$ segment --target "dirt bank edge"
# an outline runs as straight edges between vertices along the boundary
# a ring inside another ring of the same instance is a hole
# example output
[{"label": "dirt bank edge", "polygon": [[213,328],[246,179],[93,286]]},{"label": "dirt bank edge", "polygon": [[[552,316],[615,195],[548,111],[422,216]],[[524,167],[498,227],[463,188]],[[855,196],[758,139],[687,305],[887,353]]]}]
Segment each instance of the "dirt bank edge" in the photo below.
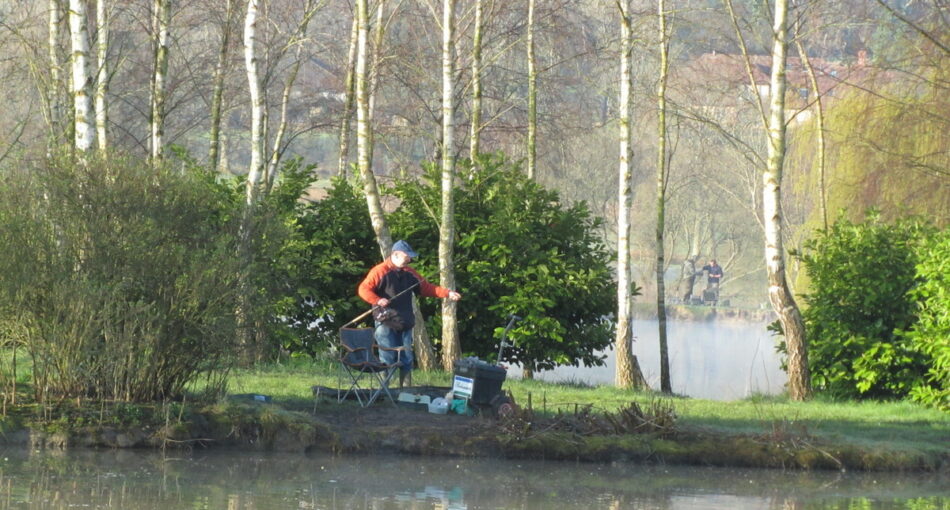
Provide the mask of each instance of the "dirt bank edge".
[{"label": "dirt bank edge", "polygon": [[681,430],[663,436],[648,434],[605,434],[587,435],[551,430],[514,432],[490,418],[431,414],[382,404],[368,410],[349,405],[321,405],[309,410],[291,410],[265,403],[223,403],[197,408],[179,416],[133,424],[85,424],[61,419],[39,424],[25,420],[4,420],[0,443],[35,448],[164,448],[168,449],[235,448],[256,451],[359,453],[392,453],[429,456],[492,457],[601,462],[617,462],[734,467],[866,471],[946,471],[950,466],[950,450],[912,451],[888,445],[871,447],[817,438],[731,435],[709,431]]}]

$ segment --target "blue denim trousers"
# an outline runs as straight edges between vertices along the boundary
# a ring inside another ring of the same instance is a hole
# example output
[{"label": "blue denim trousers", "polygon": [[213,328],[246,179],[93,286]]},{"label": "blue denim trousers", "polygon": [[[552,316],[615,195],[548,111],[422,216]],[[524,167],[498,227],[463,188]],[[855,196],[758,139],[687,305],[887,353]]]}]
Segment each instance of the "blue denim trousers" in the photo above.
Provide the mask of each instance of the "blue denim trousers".
[{"label": "blue denim trousers", "polygon": [[376,322],[375,337],[378,344],[383,347],[392,348],[397,348],[402,346],[406,346],[406,351],[398,352],[379,350],[380,357],[383,362],[390,365],[397,363],[397,356],[399,356],[398,360],[401,364],[400,371],[405,374],[412,370],[413,363],[412,340],[412,328],[402,331],[396,331],[383,324]]}]

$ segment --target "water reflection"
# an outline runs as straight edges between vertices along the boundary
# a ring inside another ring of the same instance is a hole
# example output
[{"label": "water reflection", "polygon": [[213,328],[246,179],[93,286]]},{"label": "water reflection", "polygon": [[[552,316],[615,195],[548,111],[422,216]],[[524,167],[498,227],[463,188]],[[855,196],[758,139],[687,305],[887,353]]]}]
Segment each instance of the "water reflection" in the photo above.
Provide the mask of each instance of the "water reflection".
[{"label": "water reflection", "polygon": [[919,476],[842,474],[582,464],[486,459],[443,459],[379,456],[330,457],[321,455],[255,454],[222,451],[198,452],[188,456],[163,457],[157,452],[80,450],[65,452],[4,452],[0,466],[0,509],[31,508],[246,509],[294,508],[301,509],[572,509],[605,508],[681,509],[878,508],[943,509],[950,505],[946,476],[933,475]]},{"label": "water reflection", "polygon": [[[716,400],[736,400],[755,394],[777,394],[783,391],[788,377],[780,367],[780,356],[775,352],[776,339],[767,332],[765,323],[726,321],[668,321],[668,342],[672,388],[675,393],[692,397]],[[632,352],[637,355],[641,368],[651,387],[659,388],[660,373],[658,324],[656,320],[635,320],[632,325],[635,338]],[[588,384],[613,384],[615,377],[615,363],[612,350],[607,353],[606,365],[601,367],[560,367],[554,370],[536,374],[537,378],[550,381],[570,381]],[[514,366],[509,372],[510,377],[520,377],[520,369]]]}]

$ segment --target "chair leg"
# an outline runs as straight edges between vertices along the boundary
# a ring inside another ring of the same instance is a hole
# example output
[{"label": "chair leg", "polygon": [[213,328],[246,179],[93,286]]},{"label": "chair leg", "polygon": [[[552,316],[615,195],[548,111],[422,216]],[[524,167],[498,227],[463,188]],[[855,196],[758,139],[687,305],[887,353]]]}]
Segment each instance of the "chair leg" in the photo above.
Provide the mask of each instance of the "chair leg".
[{"label": "chair leg", "polygon": [[[348,367],[344,365],[343,367],[351,380],[350,388],[345,391],[341,396],[338,392],[338,402],[342,402],[351,393],[355,395],[362,408],[369,404],[364,402],[361,393],[363,390],[359,384],[359,377]],[[355,372],[359,374],[363,372]]]},{"label": "chair leg", "polygon": [[380,387],[373,393],[364,407],[368,406],[375,402],[382,394],[386,395],[394,406],[396,406],[396,401],[390,392],[389,385],[398,368],[399,367],[395,367],[382,372],[376,372],[375,375]]}]

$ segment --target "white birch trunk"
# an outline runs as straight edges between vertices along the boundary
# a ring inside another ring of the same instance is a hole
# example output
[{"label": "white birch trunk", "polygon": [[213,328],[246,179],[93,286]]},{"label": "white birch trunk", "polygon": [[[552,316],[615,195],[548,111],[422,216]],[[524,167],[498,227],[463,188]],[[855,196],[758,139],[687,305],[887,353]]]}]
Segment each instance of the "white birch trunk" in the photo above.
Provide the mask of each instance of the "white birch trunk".
[{"label": "white birch trunk", "polygon": [[616,363],[615,382],[618,387],[625,388],[640,387],[642,380],[636,358],[632,355],[632,302],[633,284],[630,252],[631,212],[633,198],[631,124],[631,99],[632,79],[631,75],[632,53],[629,0],[622,0],[621,13],[622,33],[621,37],[620,88],[619,106],[620,110],[619,140],[620,150],[618,187],[617,250],[617,293],[618,305],[615,343]]},{"label": "white birch trunk", "polygon": [[228,62],[228,51],[230,42],[232,17],[234,9],[232,0],[225,0],[225,17],[213,82],[209,143],[209,168],[214,171],[219,170],[221,154],[221,125],[223,98]]},{"label": "white birch trunk", "polygon": [[483,10],[482,0],[476,0],[475,9],[475,22],[473,39],[472,58],[472,93],[470,141],[470,158],[475,159],[480,150],[480,144],[482,87],[481,82],[482,48]]},{"label": "white birch trunk", "polygon": [[357,114],[357,141],[358,165],[362,179],[372,226],[376,235],[378,245],[383,258],[389,256],[392,244],[392,240],[381,202],[370,156],[371,135],[370,130],[367,62],[368,52],[368,11],[367,0],[357,0],[358,33],[357,44],[357,56],[355,70]]},{"label": "white birch trunk", "polygon": [[781,183],[786,149],[785,102],[786,82],[785,69],[787,57],[787,24],[788,0],[776,0],[774,6],[772,65],[770,84],[771,97],[769,107],[767,168],[763,178],[763,217],[765,228],[765,251],[767,270],[769,299],[778,316],[784,332],[788,356],[789,392],[791,399],[801,401],[811,397],[811,389],[803,319],[786,281],[782,223]]},{"label": "white birch trunk", "polygon": [[535,0],[528,0],[527,41],[528,92],[528,97],[527,156],[527,175],[529,179],[535,179],[536,175],[536,142],[537,120],[537,100],[536,96],[537,78],[535,66],[534,31],[534,10]]},{"label": "white birch trunk", "polygon": [[108,109],[107,96],[109,83],[108,60],[109,35],[110,31],[109,2],[105,0],[97,0],[96,9],[97,35],[97,74],[95,98],[95,113],[98,148],[102,155],[106,153],[108,146],[107,126],[108,122]]},{"label": "white birch trunk", "polygon": [[[259,0],[248,0],[245,18],[244,35],[245,66],[248,80],[251,105],[251,159],[246,186],[245,205],[240,233],[239,248],[242,261],[248,268],[252,258],[251,249],[251,241],[254,237],[253,222],[255,210],[260,196],[260,186],[263,173],[263,143],[264,103],[259,75],[259,63],[256,51]],[[252,307],[250,298],[252,291],[248,275],[243,274],[240,281],[241,290],[236,313],[240,334],[238,341],[241,355],[245,361],[252,360],[259,356],[261,351],[260,346],[257,342],[257,329],[254,324],[254,319],[251,315]]]},{"label": "white birch trunk", "polygon": [[375,104],[380,72],[382,45],[384,30],[384,4],[385,0],[378,0],[376,15],[376,19],[372,52],[372,66],[370,76],[368,106],[368,117],[370,125],[369,133],[368,156],[371,161],[374,161],[375,138],[375,131],[373,127],[375,116]]},{"label": "white birch trunk", "polygon": [[799,38],[796,38],[796,45],[803,65],[808,73],[811,90],[815,98],[815,104],[818,160],[817,165],[817,171],[819,178],[819,212],[822,219],[823,228],[827,230],[829,226],[828,222],[826,193],[825,182],[825,147],[824,124],[824,113],[820,87],[818,83],[816,74],[805,49],[804,45]]},{"label": "white birch trunk", "polygon": [[285,82],[281,100],[281,114],[271,153],[264,176],[265,191],[269,193],[276,180],[278,172],[278,167],[283,152],[286,148],[283,140],[286,133],[288,121],[288,110],[291,93],[302,63],[301,56],[308,26],[316,11],[314,4],[315,0],[308,0],[304,9],[304,15],[290,43],[296,46],[295,51],[294,63]]},{"label": "white birch trunk", "polygon": [[256,54],[257,27],[259,0],[248,0],[244,30],[245,63],[249,87],[251,106],[251,158],[247,181],[246,196],[246,203],[250,206],[257,202],[263,170],[263,117],[264,103],[258,69],[259,63]]},{"label": "white birch trunk", "polygon": [[[454,254],[455,223],[454,218],[454,192],[455,170],[454,145],[454,30],[455,4],[454,0],[443,0],[442,90],[442,176],[441,183],[442,205],[439,241],[439,255],[440,283],[443,287],[455,290]],[[461,350],[456,317],[457,303],[446,298],[442,303],[442,326],[443,368],[447,371],[453,370],[453,362],[460,358]]]},{"label": "white birch trunk", "polygon": [[660,58],[660,67],[657,87],[658,119],[657,132],[658,138],[656,196],[657,213],[656,234],[656,270],[658,329],[659,338],[661,391],[668,394],[672,393],[667,332],[667,320],[665,302],[665,280],[664,273],[666,268],[664,240],[665,222],[665,197],[667,177],[666,94],[668,70],[668,53],[669,45],[667,33],[667,23],[665,5],[665,0],[658,0],[658,27]]},{"label": "white birch trunk", "polygon": [[63,128],[63,102],[60,94],[62,79],[62,64],[59,54],[59,36],[62,24],[62,15],[59,0],[48,0],[48,52],[50,64],[50,79],[47,91],[49,108],[49,127],[48,156],[52,154],[53,149],[62,142]]},{"label": "white birch trunk", "polygon": [[151,157],[154,164],[159,164],[163,160],[165,115],[166,103],[166,87],[168,67],[169,37],[169,31],[171,8],[171,0],[154,0],[153,7],[155,34],[156,39],[152,85],[151,132]]},{"label": "white birch trunk", "polygon": [[344,86],[345,88],[345,93],[339,138],[339,154],[338,175],[342,177],[346,175],[348,161],[350,126],[354,102],[355,88],[354,80],[357,50],[358,40],[358,15],[354,6],[354,12],[349,47],[347,66],[347,72]]},{"label": "white birch trunk", "polygon": [[92,123],[94,118],[91,93],[92,85],[91,75],[89,67],[89,44],[86,0],[69,0],[69,18],[72,52],[72,91],[74,102],[74,143],[77,151],[84,153],[92,149],[95,142],[95,131]]},{"label": "white birch trunk", "polygon": [[370,78],[369,101],[369,118],[374,120],[376,94],[379,81],[382,46],[384,31],[384,26],[385,0],[378,0],[376,12],[376,18],[374,28],[374,37],[372,53],[372,64]]},{"label": "white birch trunk", "polygon": [[284,87],[282,94],[281,102],[280,119],[272,147],[271,153],[267,163],[263,178],[265,193],[269,193],[276,179],[278,171],[277,170],[284,147],[283,139],[285,135],[287,126],[288,110],[290,97],[294,83],[298,74],[301,63],[299,59],[300,47],[298,46],[298,52],[297,60],[292,67]]},{"label": "white birch trunk", "polygon": [[222,130],[220,133],[220,142],[218,146],[219,154],[219,167],[222,173],[230,173],[230,165],[228,151],[228,139],[226,130]]}]

